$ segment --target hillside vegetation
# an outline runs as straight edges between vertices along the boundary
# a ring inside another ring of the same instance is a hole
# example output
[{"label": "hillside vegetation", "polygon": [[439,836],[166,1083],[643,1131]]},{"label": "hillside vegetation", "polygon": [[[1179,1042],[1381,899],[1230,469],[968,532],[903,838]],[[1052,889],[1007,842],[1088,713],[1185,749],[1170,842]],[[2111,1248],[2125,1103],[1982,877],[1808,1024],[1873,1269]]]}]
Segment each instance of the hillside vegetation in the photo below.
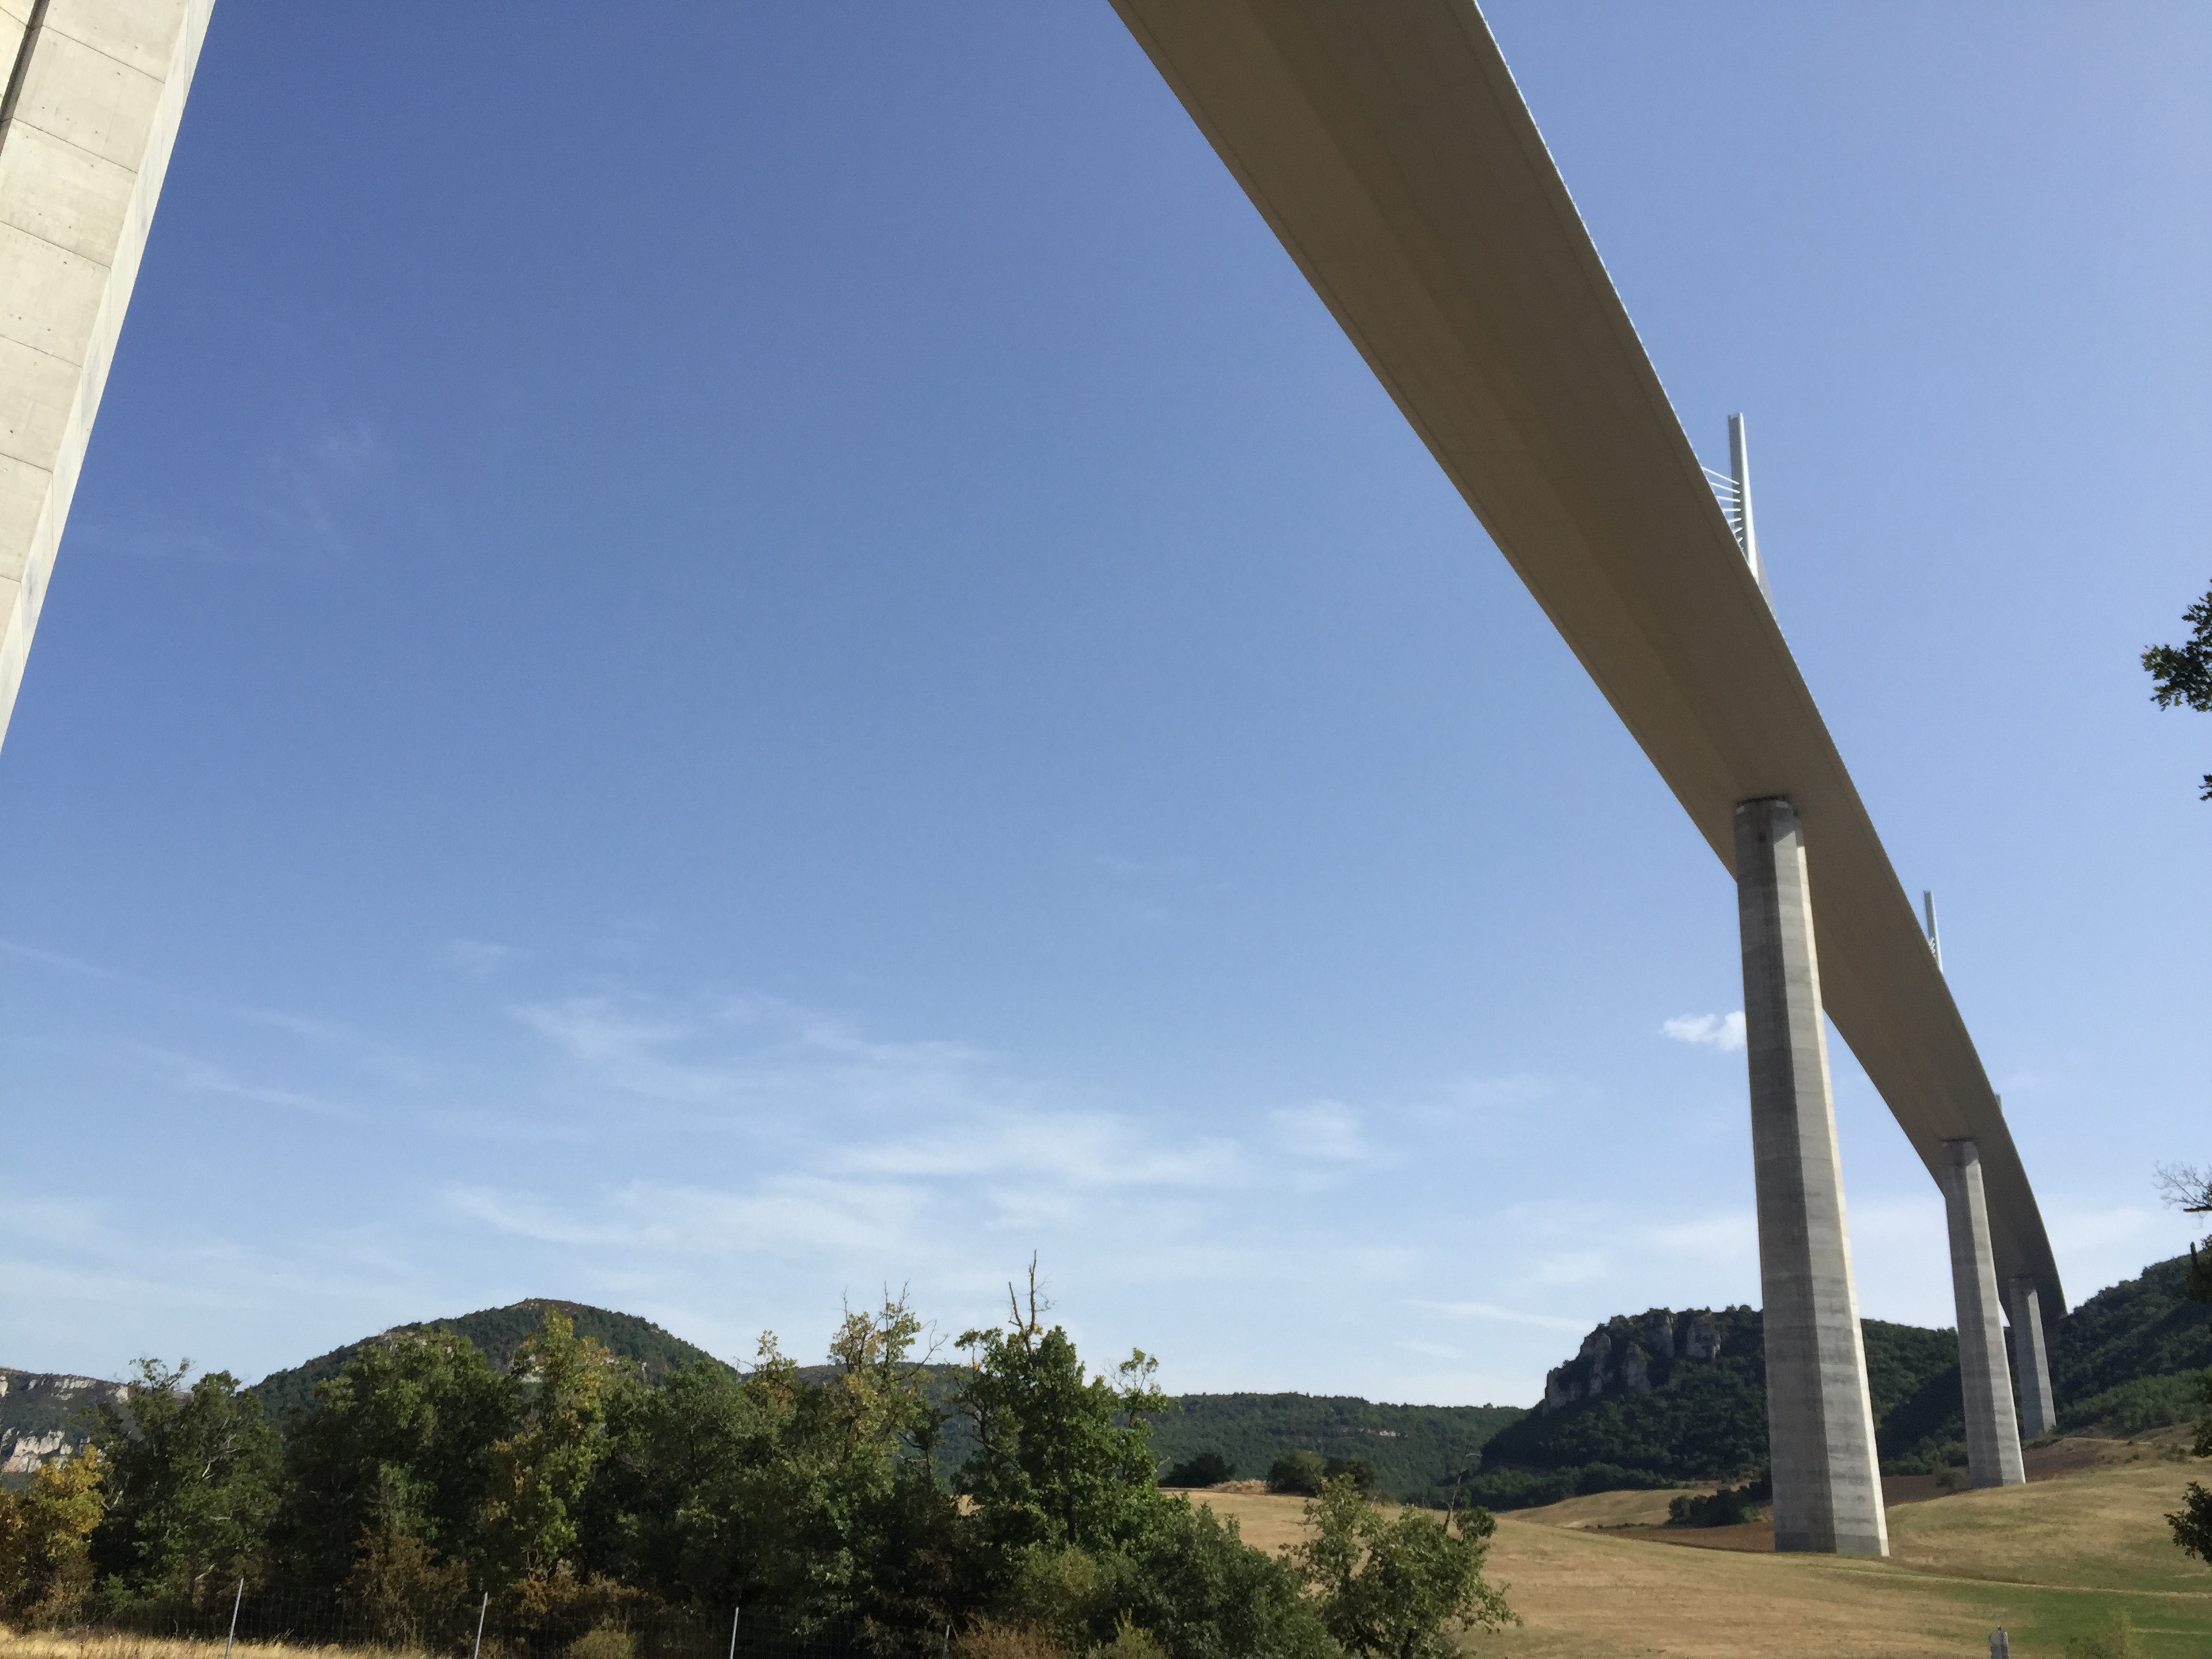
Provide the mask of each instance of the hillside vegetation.
[{"label": "hillside vegetation", "polygon": [[[1466,1489],[1476,1500],[1499,1510],[1547,1504],[1578,1493],[1738,1478],[1759,1469],[1767,1459],[1762,1326],[1757,1310],[1736,1308],[1616,1316],[1590,1333],[1576,1357],[1552,1371],[1542,1406],[1490,1438]],[[2154,1264],[2140,1276],[2100,1291],[2059,1322],[2050,1354],[2062,1429],[2134,1433],[2187,1420],[2198,1407],[2198,1378],[2212,1363],[2212,1307],[2185,1300],[2188,1257]],[[1862,1322],[1882,1469],[1887,1474],[1927,1474],[1964,1465],[1963,1411],[1955,1333],[1867,1320]]]},{"label": "hillside vegetation", "polygon": [[568,1301],[532,1297],[509,1305],[456,1316],[404,1325],[345,1346],[292,1368],[270,1374],[251,1389],[268,1416],[282,1423],[292,1408],[313,1406],[315,1384],[337,1376],[349,1362],[369,1346],[402,1336],[447,1331],[464,1337],[497,1368],[505,1368],[518,1348],[539,1328],[549,1309],[568,1318],[577,1335],[603,1346],[617,1358],[635,1366],[641,1380],[656,1383],[681,1364],[697,1362],[722,1364],[705,1351],[637,1316]]},{"label": "hillside vegetation", "polygon": [[1289,1394],[1183,1395],[1155,1423],[1152,1444],[1170,1468],[1206,1451],[1218,1452],[1228,1462],[1233,1478],[1262,1478],[1277,1455],[1289,1449],[1310,1449],[1328,1459],[1364,1460],[1374,1468],[1377,1492],[1409,1501],[1425,1498],[1454,1472],[1466,1468],[1498,1431],[1528,1415],[1522,1407],[1489,1406],[1449,1407],[1375,1404],[1357,1397]]}]

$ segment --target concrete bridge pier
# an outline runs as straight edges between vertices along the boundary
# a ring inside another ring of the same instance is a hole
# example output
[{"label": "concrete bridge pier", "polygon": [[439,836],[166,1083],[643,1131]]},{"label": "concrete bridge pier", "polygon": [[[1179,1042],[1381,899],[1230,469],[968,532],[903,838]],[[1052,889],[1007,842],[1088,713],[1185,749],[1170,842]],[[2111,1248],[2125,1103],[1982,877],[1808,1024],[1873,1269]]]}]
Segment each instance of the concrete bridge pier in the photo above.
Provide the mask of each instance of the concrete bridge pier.
[{"label": "concrete bridge pier", "polygon": [[2018,1426],[2006,1358],[1978,1149],[1973,1139],[1944,1141],[1943,1185],[1948,1224],[1971,1485],[1977,1487],[2022,1484],[2026,1480]]},{"label": "concrete bridge pier", "polygon": [[2008,1305],[2013,1335],[2014,1360],[2020,1409],[2020,1432],[2023,1440],[2032,1440],[2057,1428],[2038,1285],[2032,1277],[2018,1277],[2009,1281]]},{"label": "concrete bridge pier", "polygon": [[1888,1547],[1870,1401],[1845,1223],[1802,829],[1790,801],[1778,797],[1740,801],[1734,814],[1761,1274],[1775,1539],[1778,1550],[1885,1557]]}]

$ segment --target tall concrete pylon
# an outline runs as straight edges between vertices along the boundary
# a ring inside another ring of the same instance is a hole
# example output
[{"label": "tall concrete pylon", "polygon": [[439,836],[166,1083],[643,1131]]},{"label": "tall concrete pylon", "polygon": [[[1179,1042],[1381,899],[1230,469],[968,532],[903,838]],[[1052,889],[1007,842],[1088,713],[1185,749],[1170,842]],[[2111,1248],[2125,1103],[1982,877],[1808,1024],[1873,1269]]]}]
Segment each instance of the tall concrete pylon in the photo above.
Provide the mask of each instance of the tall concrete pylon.
[{"label": "tall concrete pylon", "polygon": [[2032,1277],[2014,1277],[2008,1285],[2008,1309],[2010,1320],[2022,1437],[2031,1440],[2053,1431],[2057,1427],[2038,1284]]},{"label": "tall concrete pylon", "polygon": [[214,0],[0,0],[0,62],[11,65],[0,108],[0,738],[3,739],[191,84]]},{"label": "tall concrete pylon", "polygon": [[1776,1548],[1884,1557],[1888,1546],[1870,1398],[1844,1212],[1804,837],[1796,812],[1785,798],[1747,799],[1736,808],[1736,850]]},{"label": "tall concrete pylon", "polygon": [[1977,1487],[2023,1484],[2026,1479],[2017,1418],[2007,1364],[1997,1284],[1990,1239],[1979,1152],[1972,1138],[1947,1140],[1944,1191],[1953,1276],[1971,1485]]}]

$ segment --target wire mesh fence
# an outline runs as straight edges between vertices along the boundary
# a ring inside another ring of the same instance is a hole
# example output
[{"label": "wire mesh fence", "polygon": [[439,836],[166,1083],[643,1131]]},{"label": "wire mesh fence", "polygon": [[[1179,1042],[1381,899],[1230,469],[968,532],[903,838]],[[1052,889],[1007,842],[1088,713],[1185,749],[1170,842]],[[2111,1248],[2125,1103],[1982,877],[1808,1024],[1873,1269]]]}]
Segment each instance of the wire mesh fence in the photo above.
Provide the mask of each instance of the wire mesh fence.
[{"label": "wire mesh fence", "polygon": [[863,1659],[862,1650],[827,1635],[791,1632],[735,1607],[707,1614],[650,1606],[610,1606],[587,1599],[551,1607],[494,1596],[370,1603],[353,1598],[287,1595],[245,1588],[191,1604],[151,1605],[107,1612],[85,1626],[83,1633],[153,1638],[222,1649],[371,1650],[423,1659]]}]

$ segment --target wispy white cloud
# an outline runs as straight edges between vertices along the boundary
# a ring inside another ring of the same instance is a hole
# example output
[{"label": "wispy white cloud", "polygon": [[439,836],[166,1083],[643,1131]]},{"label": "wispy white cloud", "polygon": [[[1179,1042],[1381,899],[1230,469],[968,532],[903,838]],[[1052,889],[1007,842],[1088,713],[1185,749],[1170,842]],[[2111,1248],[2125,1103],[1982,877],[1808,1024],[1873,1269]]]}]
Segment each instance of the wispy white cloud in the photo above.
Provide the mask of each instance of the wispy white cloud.
[{"label": "wispy white cloud", "polygon": [[1710,1047],[1722,1052],[1740,1052],[1745,1046],[1745,1021],[1741,1010],[1723,1015],[1707,1014],[1672,1018],[1662,1023],[1662,1034],[1672,1040],[1689,1044]]},{"label": "wispy white cloud", "polygon": [[1340,1162],[1357,1162],[1369,1158],[1370,1150],[1362,1133],[1363,1113],[1340,1102],[1323,1100],[1297,1106],[1276,1109],[1269,1114],[1279,1146],[1301,1158]]},{"label": "wispy white cloud", "polygon": [[225,1066],[197,1056],[140,1045],[138,1051],[163,1071],[169,1084],[185,1092],[224,1096],[257,1104],[275,1106],[328,1118],[343,1119],[353,1115],[347,1109],[306,1092],[241,1079]]},{"label": "wispy white cloud", "polygon": [[522,959],[525,953],[513,946],[469,939],[455,939],[447,943],[442,954],[447,967],[472,980],[489,980]]},{"label": "wispy white cloud", "polygon": [[1592,1320],[1516,1310],[1482,1301],[1416,1301],[1409,1305],[1439,1316],[1458,1320],[1474,1320],[1526,1326],[1542,1329],[1579,1334],[1591,1328]]},{"label": "wispy white cloud", "polygon": [[359,422],[329,424],[305,441],[289,434],[262,457],[259,483],[234,503],[228,525],[193,526],[168,523],[128,526],[88,520],[71,532],[88,545],[149,561],[225,565],[271,566],[307,560],[339,560],[349,556],[353,538],[348,522],[363,494],[390,474],[391,448],[374,427]]},{"label": "wispy white cloud", "polygon": [[1549,1286],[1571,1286],[1597,1283],[1610,1276],[1612,1258],[1603,1251],[1585,1249],[1557,1254],[1540,1258],[1526,1269],[1524,1276],[1529,1283]]}]

